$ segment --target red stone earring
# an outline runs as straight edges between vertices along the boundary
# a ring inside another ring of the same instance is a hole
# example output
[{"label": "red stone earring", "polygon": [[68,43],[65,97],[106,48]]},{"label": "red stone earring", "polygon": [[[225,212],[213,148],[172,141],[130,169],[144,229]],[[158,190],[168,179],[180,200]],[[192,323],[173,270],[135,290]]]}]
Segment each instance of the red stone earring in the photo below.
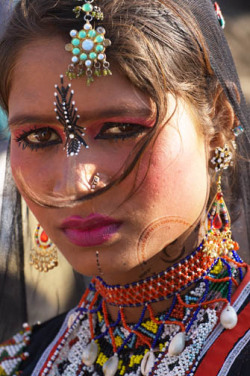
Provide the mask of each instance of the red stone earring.
[{"label": "red stone earring", "polygon": [[34,246],[31,251],[30,256],[30,265],[32,265],[41,272],[47,272],[53,269],[58,266],[58,258],[57,249],[55,245],[51,241],[46,233],[42,228],[40,224],[38,224],[34,233],[33,242]]},{"label": "red stone earring", "polygon": [[204,241],[204,250],[209,256],[214,257],[218,257],[227,256],[233,250],[238,250],[239,246],[236,242],[232,240],[231,225],[231,221],[230,217],[224,198],[221,186],[221,177],[222,171],[226,169],[232,165],[232,154],[229,148],[226,144],[224,148],[217,147],[215,151],[215,155],[211,161],[214,166],[216,172],[219,172],[219,175],[217,179],[217,190],[216,194],[208,211],[207,224],[208,231]]}]

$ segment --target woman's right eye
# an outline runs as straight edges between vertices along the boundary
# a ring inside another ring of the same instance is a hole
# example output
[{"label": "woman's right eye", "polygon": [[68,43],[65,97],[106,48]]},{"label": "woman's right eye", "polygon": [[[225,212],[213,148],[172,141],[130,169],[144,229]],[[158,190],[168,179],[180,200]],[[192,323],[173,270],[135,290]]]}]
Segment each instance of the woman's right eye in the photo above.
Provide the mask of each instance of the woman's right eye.
[{"label": "woman's right eye", "polygon": [[55,130],[52,129],[48,127],[44,128],[34,129],[32,129],[27,132],[25,131],[19,136],[15,139],[19,144],[24,149],[28,147],[32,150],[36,150],[40,148],[44,148],[49,146],[58,144],[62,143],[62,141],[60,137]]}]

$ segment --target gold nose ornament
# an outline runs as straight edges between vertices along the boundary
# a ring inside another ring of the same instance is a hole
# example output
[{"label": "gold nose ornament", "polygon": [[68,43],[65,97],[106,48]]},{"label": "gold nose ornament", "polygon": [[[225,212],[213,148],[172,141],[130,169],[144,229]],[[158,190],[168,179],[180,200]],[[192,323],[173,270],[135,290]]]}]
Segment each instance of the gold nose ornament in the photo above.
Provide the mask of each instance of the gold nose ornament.
[{"label": "gold nose ornament", "polygon": [[91,191],[94,191],[97,187],[97,186],[100,181],[100,176],[98,172],[96,175],[95,174],[91,182],[90,187]]}]

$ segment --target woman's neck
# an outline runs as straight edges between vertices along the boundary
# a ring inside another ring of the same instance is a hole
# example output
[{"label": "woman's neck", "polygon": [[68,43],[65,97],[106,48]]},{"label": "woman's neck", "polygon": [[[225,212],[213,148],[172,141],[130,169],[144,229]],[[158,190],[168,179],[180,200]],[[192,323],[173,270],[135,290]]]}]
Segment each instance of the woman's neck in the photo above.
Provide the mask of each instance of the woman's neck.
[{"label": "woman's neck", "polygon": [[[161,251],[156,256],[145,263],[128,272],[109,275],[102,275],[101,277],[105,284],[112,286],[116,285],[125,286],[123,285],[133,284],[140,281],[140,286],[139,290],[142,289],[146,290],[150,287],[150,283],[147,282],[150,277],[155,277],[170,268],[177,265],[180,261],[184,259],[195,250],[200,239],[199,228],[198,228],[190,234],[186,234],[172,243]],[[132,323],[138,321],[142,312],[143,306],[137,307],[125,307],[124,310],[127,321]],[[156,315],[167,310],[171,306],[172,298],[150,303],[153,310]],[[119,310],[119,305],[106,304],[112,320],[116,320]],[[175,268],[171,276],[174,284],[178,285],[177,278],[177,274],[181,271]],[[141,284],[142,280],[146,281],[145,284]],[[159,279],[158,283],[163,282]]]}]

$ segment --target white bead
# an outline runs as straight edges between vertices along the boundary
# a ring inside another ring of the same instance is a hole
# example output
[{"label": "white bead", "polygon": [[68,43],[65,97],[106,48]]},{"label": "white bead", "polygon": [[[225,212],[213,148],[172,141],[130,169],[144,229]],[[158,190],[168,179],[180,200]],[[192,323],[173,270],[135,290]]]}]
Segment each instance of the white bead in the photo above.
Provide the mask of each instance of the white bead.
[{"label": "white bead", "polygon": [[174,356],[178,355],[182,353],[185,347],[185,341],[186,337],[185,332],[179,332],[174,336],[169,345],[168,352],[168,353],[170,356]]},{"label": "white bead", "polygon": [[86,60],[85,63],[86,68],[87,67],[91,67],[92,65],[92,61],[90,60]]},{"label": "white bead", "polygon": [[84,30],[91,30],[92,28],[91,24],[87,23],[84,25]]},{"label": "white bead", "polygon": [[98,56],[98,60],[104,60],[105,56],[104,54],[99,54]]},{"label": "white bead", "polygon": [[95,363],[98,353],[98,347],[95,341],[93,339],[84,349],[82,355],[82,361],[85,365],[90,366],[91,366]]},{"label": "white bead", "polygon": [[75,63],[77,63],[79,61],[78,57],[74,56],[72,58],[72,62]]},{"label": "white bead", "polygon": [[74,137],[74,134],[70,134],[69,137],[70,139],[74,139],[75,135]]},{"label": "white bead", "polygon": [[220,322],[222,326],[226,329],[231,329],[235,327],[238,321],[238,319],[237,314],[235,310],[232,306],[228,305],[222,312],[220,316]]},{"label": "white bead", "polygon": [[70,36],[73,37],[75,37],[77,34],[77,30],[71,30],[70,32]]},{"label": "white bead", "polygon": [[119,359],[116,353],[115,355],[110,358],[105,362],[103,366],[103,370],[104,376],[114,376],[117,371],[119,362]]},{"label": "white bead", "polygon": [[151,371],[153,366],[155,362],[155,356],[152,350],[151,350],[145,354],[142,360],[141,365],[141,372],[143,376],[147,376],[150,372]]},{"label": "white bead", "polygon": [[90,51],[92,50],[94,46],[94,42],[92,40],[88,39],[87,39],[83,41],[82,46],[83,50],[86,51]]}]

